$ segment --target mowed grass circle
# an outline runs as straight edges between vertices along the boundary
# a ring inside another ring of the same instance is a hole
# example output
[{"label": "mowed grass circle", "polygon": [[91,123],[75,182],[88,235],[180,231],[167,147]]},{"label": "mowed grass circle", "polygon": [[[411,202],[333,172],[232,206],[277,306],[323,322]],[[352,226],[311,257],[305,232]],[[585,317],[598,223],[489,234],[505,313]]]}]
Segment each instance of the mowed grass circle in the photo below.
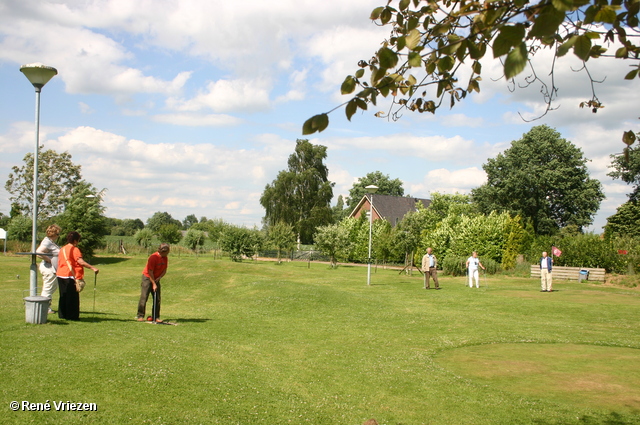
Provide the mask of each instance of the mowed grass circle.
[{"label": "mowed grass circle", "polygon": [[436,363],[455,373],[472,380],[479,384],[510,392],[538,398],[556,403],[566,403],[585,408],[594,407],[619,411],[640,412],[640,350],[632,348],[573,344],[541,344],[519,343],[517,344],[493,344],[464,347],[442,352],[435,359]]}]

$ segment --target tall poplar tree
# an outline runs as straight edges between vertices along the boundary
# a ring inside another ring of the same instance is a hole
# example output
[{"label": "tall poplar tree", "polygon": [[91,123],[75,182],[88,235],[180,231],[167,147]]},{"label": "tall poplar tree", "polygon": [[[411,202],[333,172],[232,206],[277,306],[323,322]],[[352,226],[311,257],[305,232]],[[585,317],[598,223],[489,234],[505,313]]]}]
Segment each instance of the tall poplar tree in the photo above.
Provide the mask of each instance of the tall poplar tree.
[{"label": "tall poplar tree", "polygon": [[267,185],[260,199],[260,203],[265,209],[265,222],[271,226],[281,222],[286,223],[292,226],[297,236],[298,242],[305,243],[312,243],[316,227],[331,223],[333,218],[330,203],[333,196],[333,183],[328,180],[328,170],[324,162],[327,155],[327,147],[320,145],[314,145],[307,140],[298,139],[296,143],[295,152],[289,156],[287,170],[280,171],[277,177],[272,183]]}]

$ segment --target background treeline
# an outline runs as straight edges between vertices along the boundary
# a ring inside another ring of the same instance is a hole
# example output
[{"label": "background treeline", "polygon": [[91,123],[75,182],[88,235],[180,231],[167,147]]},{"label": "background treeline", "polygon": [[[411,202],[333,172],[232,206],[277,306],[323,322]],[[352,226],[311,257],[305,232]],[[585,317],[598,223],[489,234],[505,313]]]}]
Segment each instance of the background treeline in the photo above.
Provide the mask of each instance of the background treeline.
[{"label": "background treeline", "polygon": [[[432,193],[430,206],[426,209],[419,203],[416,212],[410,212],[393,228],[387,220],[374,220],[372,231],[372,262],[383,265],[419,265],[427,247],[432,247],[439,259],[439,265],[447,275],[465,275],[464,263],[472,251],[477,251],[489,274],[507,270],[528,273],[529,265],[536,262],[543,251],[551,252],[551,246],[557,246],[563,254],[554,260],[556,266],[601,267],[611,273],[630,274],[640,272],[640,238],[627,235],[582,233],[574,226],[565,227],[555,235],[535,235],[531,221],[505,212],[482,214],[469,195]],[[227,223],[221,219],[196,218],[192,215],[181,222],[166,212],[156,212],[145,224],[139,219],[120,219],[104,218],[102,238],[92,238],[99,241],[95,249],[106,254],[122,253],[143,254],[153,251],[159,242],[168,242],[174,245],[174,255],[225,255],[236,261],[259,256],[283,258],[300,258],[331,261],[335,265],[339,262],[366,263],[368,258],[369,224],[366,214],[356,218],[345,218],[334,224],[318,227],[315,234],[315,243],[311,245],[298,245],[293,227],[286,224],[265,225],[262,229],[242,227]],[[8,222],[8,250],[27,251],[31,235],[31,219],[25,218]]]},{"label": "background treeline", "polygon": [[[637,273],[640,263],[639,243],[640,239],[640,146],[630,147],[621,155],[612,155],[611,176],[632,186],[629,198],[607,221],[603,235],[585,233],[584,229],[591,224],[604,196],[601,183],[590,177],[583,152],[553,129],[543,125],[534,127],[503,152],[483,165],[488,180],[468,195],[431,193],[428,209],[420,203],[395,226],[384,220],[376,220],[372,227],[372,252],[369,256],[369,223],[365,214],[356,219],[348,217],[371,185],[376,185],[379,195],[405,196],[402,182],[378,171],[370,173],[355,182],[347,198],[339,196],[335,206],[331,207],[334,183],[328,180],[327,148],[299,139],[285,169],[265,188],[260,202],[265,209],[262,228],[239,227],[219,219],[197,218],[193,213],[180,222],[167,212],[156,212],[145,223],[139,219],[105,218],[102,198],[106,189],[99,191],[82,178],[80,166],[72,163],[70,154],[43,149],[40,171],[57,176],[47,180],[37,195],[39,236],[52,222],[61,225],[63,235],[72,230],[78,230],[83,238],[79,245],[85,257],[91,257],[95,251],[127,253],[151,252],[159,242],[171,243],[177,255],[227,254],[234,261],[260,256],[328,260],[334,267],[340,262],[350,262],[403,265],[408,269],[420,264],[427,247],[432,247],[438,257],[440,268],[451,275],[464,274],[464,262],[475,250],[491,274],[504,270],[528,274],[530,265],[554,245],[562,251],[562,256],[555,259],[556,266],[601,267],[612,273]],[[33,157],[27,153],[23,166],[14,166],[4,187],[11,195],[11,217],[0,215],[0,227],[8,230],[9,250],[27,252],[31,238]]]}]

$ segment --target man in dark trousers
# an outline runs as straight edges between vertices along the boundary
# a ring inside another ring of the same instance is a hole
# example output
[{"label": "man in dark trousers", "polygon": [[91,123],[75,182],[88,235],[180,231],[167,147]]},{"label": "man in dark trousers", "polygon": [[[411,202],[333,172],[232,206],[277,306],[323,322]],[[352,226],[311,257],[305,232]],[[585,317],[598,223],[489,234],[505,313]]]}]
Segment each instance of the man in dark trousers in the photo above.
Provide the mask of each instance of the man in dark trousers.
[{"label": "man in dark trousers", "polygon": [[437,261],[436,257],[432,253],[432,248],[429,247],[426,254],[422,257],[422,270],[425,275],[425,289],[430,289],[430,278],[433,278],[435,285],[435,289],[440,289],[437,274]]},{"label": "man in dark trousers", "polygon": [[165,275],[168,265],[168,257],[170,250],[170,246],[166,243],[162,243],[156,252],[149,257],[146,265],[143,271],[141,285],[141,294],[138,306],[137,321],[144,321],[147,300],[151,291],[155,292],[155,300],[154,321],[161,323],[160,316],[161,292],[160,279]]}]

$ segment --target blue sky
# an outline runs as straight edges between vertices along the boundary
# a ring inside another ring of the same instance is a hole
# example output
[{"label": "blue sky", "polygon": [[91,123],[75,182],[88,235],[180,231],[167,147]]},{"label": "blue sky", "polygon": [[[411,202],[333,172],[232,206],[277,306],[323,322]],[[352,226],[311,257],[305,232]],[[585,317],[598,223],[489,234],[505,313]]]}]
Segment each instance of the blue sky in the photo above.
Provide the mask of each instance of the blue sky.
[{"label": "blue sky", "polygon": [[[39,62],[57,68],[59,73],[42,90],[40,139],[45,148],[69,152],[82,169],[83,177],[99,189],[106,189],[104,203],[108,217],[147,219],[157,211],[166,211],[181,221],[189,214],[221,219],[239,225],[260,226],[264,211],[258,202],[264,187],[284,169],[299,137],[328,147],[327,163],[336,196],[345,195],[358,178],[377,170],[403,181],[405,193],[426,199],[431,192],[466,193],[486,180],[482,165],[535,125],[548,124],[584,151],[592,177],[601,180],[607,197],[590,229],[599,232],[631,188],[606,176],[611,154],[622,152],[621,131],[638,128],[638,80],[630,82],[621,79],[630,70],[625,62],[603,59],[590,64],[593,77],[605,83],[597,85],[598,97],[607,106],[595,115],[577,105],[592,96],[587,76],[571,71],[581,66],[571,55],[561,59],[555,76],[559,90],[558,110],[533,123],[524,122],[518,114],[535,118],[543,107],[538,85],[513,91],[500,75],[499,64],[485,61],[480,95],[473,95],[451,110],[443,108],[435,115],[406,114],[397,123],[374,117],[373,113],[357,114],[348,123],[342,109],[331,114],[329,130],[306,138],[301,135],[302,122],[345,101],[338,92],[343,78],[357,69],[357,60],[369,58],[389,32],[369,22],[370,10],[384,3],[379,0],[295,0],[226,2],[198,0],[152,1],[96,0],[91,1],[5,0],[0,5],[0,182],[0,212],[8,214],[11,206],[3,186],[9,173],[34,146],[34,89],[18,68],[24,64]],[[550,56],[542,51],[540,64]]]}]

